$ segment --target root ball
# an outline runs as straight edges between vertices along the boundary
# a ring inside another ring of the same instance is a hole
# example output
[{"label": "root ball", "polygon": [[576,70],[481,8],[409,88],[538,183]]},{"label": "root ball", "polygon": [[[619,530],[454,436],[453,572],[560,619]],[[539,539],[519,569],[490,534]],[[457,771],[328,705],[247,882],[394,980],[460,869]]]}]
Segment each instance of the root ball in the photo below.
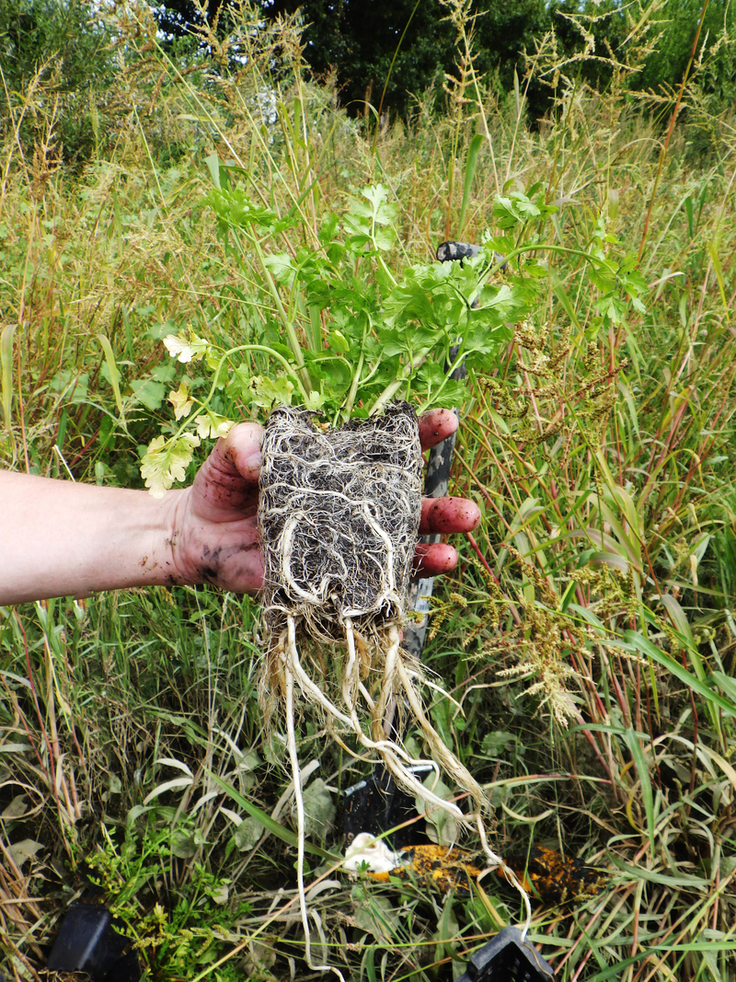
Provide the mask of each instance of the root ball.
[{"label": "root ball", "polygon": [[416,415],[412,407],[404,403],[389,406],[382,416],[351,421],[340,429],[321,430],[314,422],[314,413],[289,407],[276,408],[266,425],[260,486],[259,523],[265,559],[264,611],[268,633],[273,637],[282,634],[289,616],[295,616],[304,632],[320,641],[344,641],[344,617],[349,617],[358,632],[371,635],[402,619],[420,517],[422,460]]}]

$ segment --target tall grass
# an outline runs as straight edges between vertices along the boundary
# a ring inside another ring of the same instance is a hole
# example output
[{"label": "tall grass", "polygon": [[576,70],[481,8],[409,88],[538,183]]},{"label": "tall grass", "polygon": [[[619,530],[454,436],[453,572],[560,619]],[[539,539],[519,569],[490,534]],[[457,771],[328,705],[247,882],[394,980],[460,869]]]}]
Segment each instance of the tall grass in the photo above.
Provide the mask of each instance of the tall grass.
[{"label": "tall grass", "polygon": [[[736,492],[730,453],[734,438],[733,119],[709,120],[694,81],[663,156],[665,129],[615,85],[605,96],[561,75],[555,111],[534,131],[525,120],[524,86],[504,97],[474,78],[467,22],[459,20],[460,89],[449,86],[447,114],[437,117],[419,102],[414,120],[375,134],[343,115],[332,92],[303,79],[294,24],[259,36],[245,11],[239,43],[250,45],[244,67],[215,76],[169,63],[146,19],[128,24],[119,79],[116,141],[72,181],[54,160],[53,125],[30,157],[12,134],[3,150],[0,406],[2,464],[66,478],[139,486],[138,454],[171,418],[167,400],[175,375],[159,339],[185,327],[219,342],[238,338],[252,316],[263,316],[259,267],[233,269],[202,199],[209,186],[208,155],[237,163],[254,196],[274,210],[298,209],[293,246],[314,243],[321,218],[357,186],[380,179],[399,205],[400,240],[390,258],[397,269],[431,257],[438,241],[457,233],[471,241],[492,225],[493,195],[538,185],[557,210],[547,227],[543,302],[516,331],[493,376],[477,380],[463,414],[452,489],[478,501],[484,522],[462,545],[459,569],[438,588],[426,658],[458,703],[427,693],[433,725],[487,789],[495,810],[495,847],[508,855],[544,844],[608,869],[599,894],[535,907],[532,933],[561,980],[732,980],[734,965],[734,641]],[[110,594],[81,603],[63,600],[0,610],[0,894],[0,944],[9,978],[36,978],[63,907],[93,878],[102,883],[159,978],[301,977],[303,946],[295,900],[292,798],[278,732],[264,746],[254,689],[260,658],[256,603],[200,587]],[[420,885],[352,884],[334,871],[341,848],[339,792],[363,775],[328,739],[317,717],[305,720],[299,751],[316,819],[309,838],[316,945],[357,979],[449,978],[466,953],[520,914],[504,884],[486,876],[473,898],[431,895]],[[643,302],[604,322],[575,250],[621,263],[642,245]]]}]

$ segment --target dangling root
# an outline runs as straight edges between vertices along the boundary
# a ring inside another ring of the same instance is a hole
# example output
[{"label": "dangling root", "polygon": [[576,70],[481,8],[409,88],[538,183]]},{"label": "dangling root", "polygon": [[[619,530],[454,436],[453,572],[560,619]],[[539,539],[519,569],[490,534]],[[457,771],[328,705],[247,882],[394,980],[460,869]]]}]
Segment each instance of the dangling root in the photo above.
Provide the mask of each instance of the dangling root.
[{"label": "dangling root", "polygon": [[[324,431],[314,426],[311,413],[284,407],[272,413],[265,432],[258,518],[265,558],[264,619],[268,648],[260,695],[267,725],[279,692],[283,700],[299,830],[298,885],[308,964],[323,972],[328,966],[312,966],[308,914],[303,882],[304,814],[295,732],[294,687],[296,683],[305,701],[319,709],[330,733],[341,729],[353,735],[362,749],[377,753],[398,785],[433,809],[441,809],[461,827],[477,831],[490,864],[502,867],[523,897],[529,914],[529,902],[519,881],[488,846],[482,816],[490,806],[481,787],[441,740],[423,710],[416,683],[421,677],[420,667],[400,647],[400,632],[420,517],[422,459],[415,413],[406,404],[389,407],[383,416],[350,422],[341,430]],[[434,759],[415,759],[383,730],[388,706],[407,707],[420,728]],[[439,779],[439,766],[473,799],[473,812],[469,815],[422,784],[411,769],[430,764]],[[319,674],[316,681],[310,676],[309,667]],[[307,657],[300,660],[299,644]]]},{"label": "dangling root", "polygon": [[297,883],[301,918],[305,937],[305,955],[308,966],[314,971],[333,971],[341,981],[345,982],[343,975],[335,966],[313,964],[311,952],[311,937],[304,884],[304,858],[305,826],[304,805],[301,784],[301,774],[298,758],[294,726],[293,687],[294,679],[289,669],[285,667],[285,703],[287,727],[287,741],[294,785],[294,793],[297,816],[298,840]]}]

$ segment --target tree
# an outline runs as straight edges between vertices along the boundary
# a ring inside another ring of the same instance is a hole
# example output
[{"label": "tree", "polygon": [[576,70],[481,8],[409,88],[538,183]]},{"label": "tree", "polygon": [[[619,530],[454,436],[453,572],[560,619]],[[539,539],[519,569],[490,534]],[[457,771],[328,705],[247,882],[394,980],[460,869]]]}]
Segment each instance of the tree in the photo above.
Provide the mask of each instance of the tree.
[{"label": "tree", "polygon": [[[19,113],[32,80],[40,74],[39,83],[46,95],[52,93],[60,99],[54,135],[62,149],[65,160],[75,162],[86,158],[94,149],[96,142],[95,127],[88,95],[92,89],[103,91],[112,71],[107,32],[82,0],[4,0],[0,5],[0,54],[4,83],[0,88],[0,125],[6,128]],[[45,117],[53,102],[48,99],[32,97],[33,111],[24,113],[20,132],[21,140],[30,146],[48,134],[49,120]]]},{"label": "tree", "polygon": [[[456,59],[456,31],[448,19],[448,7],[437,0],[260,0],[263,17],[269,19],[299,11],[304,23],[304,57],[315,79],[335,76],[341,102],[353,116],[364,113],[367,104],[404,115],[411,110],[413,97],[434,86],[439,94],[444,73],[453,71]],[[544,0],[519,0],[513,5],[501,5],[494,0],[475,0],[469,9],[478,53],[476,68],[482,73],[497,71],[502,85],[509,87],[523,47],[532,43],[533,36],[549,22]],[[228,5],[231,0],[208,0],[199,6],[191,0],[167,0],[157,13],[162,30],[172,38],[195,32],[203,17],[220,32],[228,30]]]},{"label": "tree", "polygon": [[[353,114],[363,111],[367,98],[377,109],[381,103],[403,114],[411,107],[413,95],[420,94],[434,84],[438,92],[445,72],[452,72],[457,58],[455,29],[448,19],[448,8],[438,0],[390,0],[333,0],[327,3],[314,0],[264,0],[264,12],[269,18],[301,9],[306,24],[304,34],[306,60],[317,77],[335,72],[341,100]],[[501,5],[491,0],[477,0],[470,6],[468,25],[475,37],[476,67],[481,74],[496,70],[503,86],[510,86],[523,46],[531,44],[534,33],[542,29],[547,20],[544,0],[520,0],[512,5]]]}]

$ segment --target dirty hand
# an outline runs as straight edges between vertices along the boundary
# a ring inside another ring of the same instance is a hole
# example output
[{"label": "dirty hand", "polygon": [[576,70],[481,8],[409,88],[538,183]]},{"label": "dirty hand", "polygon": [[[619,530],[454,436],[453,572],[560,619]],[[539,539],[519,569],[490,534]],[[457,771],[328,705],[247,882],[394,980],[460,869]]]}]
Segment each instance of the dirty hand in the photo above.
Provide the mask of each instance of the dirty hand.
[{"label": "dirty hand", "polygon": [[[261,460],[260,448],[263,430],[258,424],[244,423],[233,427],[227,437],[220,440],[199,471],[191,487],[181,492],[176,506],[172,546],[178,581],[189,583],[209,582],[237,593],[254,593],[261,587],[264,569],[257,526],[258,483]],[[455,533],[473,530],[480,520],[480,512],[473,502],[460,498],[424,499],[419,534]],[[438,544],[419,544],[415,559],[415,573],[427,577],[447,572],[456,566],[457,553],[450,545]],[[430,449],[455,431],[458,422],[452,411],[434,410],[419,420],[421,444],[424,450]]]}]

